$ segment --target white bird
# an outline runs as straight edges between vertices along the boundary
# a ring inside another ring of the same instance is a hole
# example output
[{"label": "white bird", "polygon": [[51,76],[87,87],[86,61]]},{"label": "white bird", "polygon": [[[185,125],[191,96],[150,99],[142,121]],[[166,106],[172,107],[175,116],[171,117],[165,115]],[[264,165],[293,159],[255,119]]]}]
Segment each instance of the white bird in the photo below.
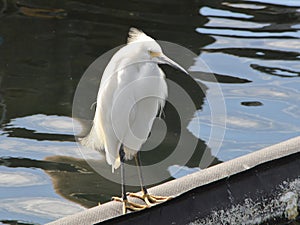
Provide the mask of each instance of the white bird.
[{"label": "white bird", "polygon": [[[123,202],[123,214],[127,209],[136,210],[144,209],[156,203],[168,200],[170,197],[155,196],[148,194],[147,190],[143,183],[143,179],[140,168],[141,164],[138,153],[142,145],[147,139],[151,130],[153,122],[158,113],[161,112],[164,106],[168,91],[164,73],[157,64],[168,64],[188,74],[186,70],[163,54],[161,47],[155,40],[136,28],[130,28],[128,36],[127,44],[116,52],[111,59],[104,71],[97,96],[96,109],[92,127],[89,134],[81,140],[81,144],[87,147],[97,150],[105,150],[106,160],[108,164],[112,166],[112,170],[117,169],[121,164],[122,198],[113,198],[116,200]],[[131,193],[130,196],[143,199],[147,205],[141,205],[128,201],[125,189],[124,166],[124,161],[134,158],[135,157],[136,162],[143,195],[139,196]]]}]

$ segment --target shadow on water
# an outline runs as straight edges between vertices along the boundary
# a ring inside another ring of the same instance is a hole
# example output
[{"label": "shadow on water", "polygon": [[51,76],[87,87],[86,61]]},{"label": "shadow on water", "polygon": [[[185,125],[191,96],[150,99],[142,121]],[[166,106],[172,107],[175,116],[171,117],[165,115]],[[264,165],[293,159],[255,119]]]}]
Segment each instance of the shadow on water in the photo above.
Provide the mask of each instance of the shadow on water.
[{"label": "shadow on water", "polygon": [[[183,87],[191,97],[196,107],[197,113],[182,105],[184,114],[179,116],[172,104],[167,103],[164,117],[168,130],[167,134],[161,145],[150,151],[143,152],[142,159],[145,165],[153,164],[167,157],[178,143],[179,136],[184,136],[186,141],[198,142],[193,155],[186,165],[190,167],[198,167],[204,151],[208,149],[211,165],[236,157],[299,134],[298,111],[300,69],[298,65],[300,57],[299,27],[300,17],[299,5],[292,5],[261,0],[244,2],[215,0],[210,2],[196,1],[125,1],[70,1],[2,0],[0,4],[0,120],[2,127],[0,134],[0,169],[3,174],[19,173],[25,175],[31,173],[45,180],[50,178],[51,182],[44,186],[32,184],[28,189],[23,185],[0,183],[0,189],[6,194],[0,194],[0,201],[16,199],[21,201],[24,196],[34,197],[47,196],[63,201],[54,191],[65,198],[86,207],[91,207],[109,200],[112,195],[120,195],[120,186],[99,175],[84,161],[75,144],[70,123],[73,96],[78,83],[86,68],[100,55],[117,46],[124,44],[129,27],[136,26],[157,39],[177,43],[191,50],[199,56],[195,61],[193,76],[194,80],[166,66],[162,66],[168,78]],[[211,91],[216,83],[210,79],[211,73],[196,66],[199,59],[204,60],[214,74],[216,79],[222,88],[228,110],[226,135],[220,153],[215,156],[207,144],[210,127],[209,123],[210,113],[207,99],[212,95]],[[25,210],[18,213],[12,207],[7,215],[0,206],[0,219],[2,223],[14,224],[15,220],[35,221],[39,224],[55,219],[55,214],[31,214]],[[196,135],[190,125],[195,117],[202,123],[200,134]],[[102,159],[99,166],[107,171],[111,168]],[[48,176],[44,177],[36,168],[44,170]],[[129,187],[130,190],[138,190],[138,187]],[[169,173],[166,167],[162,173]],[[159,127],[154,127],[153,135]],[[14,220],[6,221],[9,217]]]},{"label": "shadow on water", "polygon": [[7,225],[35,225],[31,223],[24,222],[13,220],[0,220],[1,223]]}]

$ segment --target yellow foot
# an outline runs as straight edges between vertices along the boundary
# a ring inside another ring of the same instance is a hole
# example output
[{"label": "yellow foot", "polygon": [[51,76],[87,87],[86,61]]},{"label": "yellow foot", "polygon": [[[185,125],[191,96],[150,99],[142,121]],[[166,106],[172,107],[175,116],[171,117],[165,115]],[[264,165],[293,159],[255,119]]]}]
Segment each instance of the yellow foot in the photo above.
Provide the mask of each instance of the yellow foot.
[{"label": "yellow foot", "polygon": [[126,194],[131,197],[135,197],[140,199],[144,201],[145,201],[145,202],[149,207],[154,205],[160,203],[167,201],[173,198],[174,197],[166,196],[157,196],[148,194],[138,195],[140,194],[131,193]]},{"label": "yellow foot", "polygon": [[123,200],[122,198],[118,197],[114,197],[111,199],[115,201],[122,202],[123,204],[123,209],[122,207],[123,214],[126,214],[127,213],[127,209],[128,209],[132,211],[139,211],[150,207],[148,205],[144,205],[128,201],[129,200]]}]

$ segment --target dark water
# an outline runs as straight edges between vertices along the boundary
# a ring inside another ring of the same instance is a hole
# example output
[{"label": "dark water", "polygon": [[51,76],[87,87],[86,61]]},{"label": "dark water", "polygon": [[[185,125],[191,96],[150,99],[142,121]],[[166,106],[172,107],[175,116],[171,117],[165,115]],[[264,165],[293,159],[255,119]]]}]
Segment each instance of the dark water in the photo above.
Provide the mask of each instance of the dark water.
[{"label": "dark water", "polygon": [[[85,70],[98,56],[115,47],[124,44],[129,27],[136,26],[157,39],[176,43],[189,49],[197,55],[191,69],[200,73],[195,73],[195,81],[176,74],[171,79],[183,86],[192,98],[197,108],[196,112],[186,110],[184,115],[184,129],[180,127],[178,115],[171,105],[167,105],[164,118],[168,127],[168,132],[163,143],[154,151],[144,155],[144,162],[149,164],[164,157],[178,141],[178,135],[184,135],[190,141],[198,140],[196,150],[187,167],[198,167],[204,150],[208,149],[211,164],[219,163],[299,135],[300,131],[300,79],[300,2],[293,0],[284,1],[268,0],[228,1],[86,1],[23,1],[3,0],[0,4],[0,115],[2,126],[0,132],[0,211],[0,221],[6,224],[13,224],[14,220],[32,223],[44,223],[108,200],[114,195],[119,195],[120,185],[109,181],[95,173],[83,159],[74,140],[72,118],[72,101],[78,83]],[[214,99],[215,87],[221,86],[226,106],[226,132],[220,149],[216,149],[214,141],[209,142],[211,129],[219,123],[211,124],[211,109],[208,99]],[[198,66],[202,59],[215,75],[218,82],[211,82],[205,68]],[[168,78],[174,71],[164,66]],[[199,128],[200,121],[200,133],[196,132]],[[168,173],[167,167],[163,173]],[[106,170],[110,167],[103,165]]]}]

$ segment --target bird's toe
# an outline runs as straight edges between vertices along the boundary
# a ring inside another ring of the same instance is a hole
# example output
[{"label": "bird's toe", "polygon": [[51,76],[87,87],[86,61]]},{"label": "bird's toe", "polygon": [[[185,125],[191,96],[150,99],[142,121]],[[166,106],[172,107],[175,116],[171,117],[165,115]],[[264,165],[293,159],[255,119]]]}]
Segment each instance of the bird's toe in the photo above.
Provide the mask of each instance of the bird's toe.
[{"label": "bird's toe", "polygon": [[151,206],[155,205],[159,203],[163,203],[164,202],[172,199],[174,197],[168,196],[159,196],[147,194],[143,194],[141,195],[134,193],[128,193],[128,196],[141,199],[142,200],[149,206]]},{"label": "bird's toe", "polygon": [[140,204],[130,201],[126,200],[128,199],[123,199],[119,197],[112,197],[112,200],[120,202],[122,202],[123,206],[122,205],[122,210],[123,214],[126,214],[127,212],[127,210],[134,211],[139,211],[150,207],[148,205],[144,205]]}]

